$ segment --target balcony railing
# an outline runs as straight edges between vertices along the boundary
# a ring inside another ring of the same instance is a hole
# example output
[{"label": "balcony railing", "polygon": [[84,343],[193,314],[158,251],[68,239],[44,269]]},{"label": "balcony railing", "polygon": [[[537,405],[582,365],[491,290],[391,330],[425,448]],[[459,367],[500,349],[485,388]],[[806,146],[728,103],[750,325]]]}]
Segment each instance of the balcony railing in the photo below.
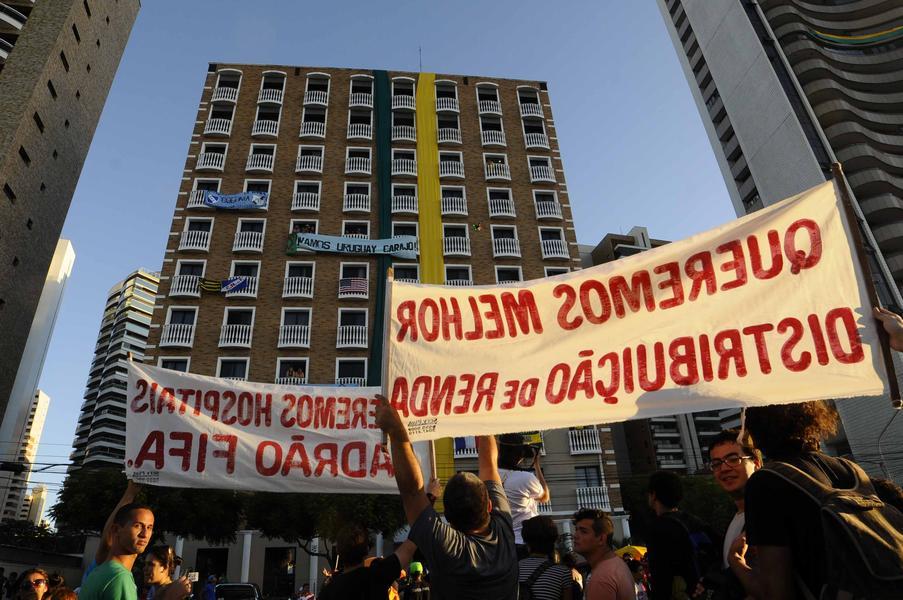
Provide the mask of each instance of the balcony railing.
[{"label": "balcony railing", "polygon": [[372,126],[369,124],[353,123],[348,125],[347,139],[372,139]]},{"label": "balcony railing", "polygon": [[306,91],[304,97],[304,105],[317,105],[328,106],[328,93],[324,91]]},{"label": "balcony railing", "polygon": [[411,95],[395,94],[392,98],[392,109],[406,109],[415,110],[416,106],[415,96]]},{"label": "balcony railing", "polygon": [[284,298],[313,298],[314,279],[310,277],[296,276],[294,277],[288,277],[284,278],[283,295]]},{"label": "balcony railing", "polygon": [[510,198],[500,199],[494,199],[490,198],[488,202],[489,206],[489,213],[490,217],[516,217],[515,204]]},{"label": "balcony railing", "polygon": [[370,175],[371,171],[371,158],[355,157],[346,158],[345,171],[346,174],[357,174]]},{"label": "balcony railing", "polygon": [[348,387],[366,387],[367,383],[366,377],[336,377],[335,381],[335,385],[339,386]]},{"label": "balcony railing", "polygon": [[392,176],[417,176],[417,164],[415,159],[392,159]]},{"label": "balcony railing", "polygon": [[495,238],[493,241],[493,249],[494,257],[520,257],[521,253],[518,239],[514,238]]},{"label": "balcony railing", "polygon": [[602,486],[592,486],[588,487],[580,487],[576,488],[577,496],[577,504],[578,508],[595,508],[607,511],[611,510],[608,493],[606,487]]},{"label": "balcony railing", "polygon": [[272,172],[274,163],[274,155],[270,154],[250,154],[247,160],[246,167],[246,171],[259,171]]},{"label": "balcony railing", "polygon": [[458,144],[462,143],[461,130],[456,128],[438,128],[437,139],[438,143],[454,143]]},{"label": "balcony railing", "polygon": [[204,208],[207,206],[204,202],[206,196],[207,190],[192,190],[189,194],[189,196],[187,204],[187,208]]},{"label": "balcony railing", "polygon": [[392,141],[405,141],[416,142],[416,130],[414,126],[404,125],[397,125],[392,127]]},{"label": "balcony railing", "polygon": [[278,134],[279,122],[275,120],[262,119],[260,120],[255,120],[252,129],[251,136],[277,136]]},{"label": "balcony railing", "polygon": [[547,515],[552,514],[553,510],[552,504],[550,500],[550,502],[537,502],[537,510],[540,515]]},{"label": "balcony railing", "polygon": [[420,282],[419,278],[405,278],[395,277],[394,281],[402,283],[410,283],[419,284]]},{"label": "balcony railing", "polygon": [[440,160],[439,165],[440,177],[451,177],[464,178],[464,166],[462,162],[456,161]]},{"label": "balcony railing", "polygon": [[511,178],[509,165],[505,164],[490,163],[486,163],[485,167],[486,179],[493,179],[510,180]]},{"label": "balcony railing", "polygon": [[177,275],[172,278],[169,295],[173,297],[199,297],[200,293],[199,284],[200,276],[190,275]]},{"label": "balcony railing", "polygon": [[549,239],[547,240],[541,240],[542,255],[544,259],[555,258],[567,259],[570,258],[566,243],[562,240]]},{"label": "balcony railing", "polygon": [[466,198],[455,196],[449,196],[441,198],[441,215],[462,215],[466,216],[468,214]]},{"label": "balcony railing", "polygon": [[414,214],[418,214],[418,201],[416,196],[412,195],[394,195],[392,198],[392,205],[391,210],[393,214],[407,213]]},{"label": "balcony railing", "polygon": [[296,211],[318,211],[320,207],[320,194],[312,192],[300,192],[293,195],[291,210]]},{"label": "balcony railing", "polygon": [[448,279],[444,282],[446,286],[461,287],[468,287],[473,285],[472,279]]},{"label": "balcony railing", "polygon": [[524,117],[538,117],[542,118],[544,116],[542,110],[541,105],[536,103],[521,103],[520,105],[521,115]]},{"label": "balcony railing", "polygon": [[586,428],[569,430],[569,438],[570,452],[572,455],[595,454],[600,454],[602,450],[598,432],[595,427],[588,427]]},{"label": "balcony railing", "polygon": [[313,172],[322,173],[323,159],[322,155],[301,155],[297,157],[296,168],[296,172]]},{"label": "balcony railing", "polygon": [[444,237],[443,240],[444,255],[449,256],[470,256],[471,254],[469,238],[463,237]]},{"label": "balcony railing", "polygon": [[360,107],[373,108],[373,97],[372,93],[366,93],[358,92],[350,94],[349,104],[349,108]]},{"label": "balcony railing", "polygon": [[554,172],[550,166],[542,165],[530,166],[531,182],[555,182]]},{"label": "balcony railing", "polygon": [[310,342],[310,328],[306,325],[282,325],[280,328],[278,343],[278,348],[292,347],[309,348]]},{"label": "balcony railing", "polygon": [[243,297],[256,298],[258,287],[258,277],[254,276],[242,276],[248,283],[242,288],[236,291],[229,291],[225,293],[225,297]]},{"label": "balcony railing", "polygon": [[238,231],[235,235],[233,246],[233,252],[262,252],[264,241],[264,233],[253,231]]},{"label": "balcony railing", "polygon": [[264,88],[260,90],[258,98],[258,103],[265,103],[282,104],[284,93],[282,89],[268,88]]},{"label": "balcony railing", "polygon": [[457,98],[447,97],[437,97],[436,102],[436,111],[459,112],[459,103]]},{"label": "balcony railing", "polygon": [[275,380],[275,384],[280,385],[298,386],[302,386],[307,385],[307,377],[277,377]]},{"label": "balcony railing", "polygon": [[367,326],[357,325],[339,325],[337,332],[337,339],[336,348],[367,348]]},{"label": "balcony railing", "polygon": [[501,115],[502,113],[501,105],[498,101],[490,100],[484,100],[478,102],[479,114],[496,114]]},{"label": "balcony railing", "polygon": [[482,145],[486,146],[491,145],[506,146],[506,139],[503,131],[491,130],[481,131]]},{"label": "balcony railing", "polygon": [[193,340],[195,324],[176,324],[168,323],[163,325],[159,346],[174,346],[191,347]]},{"label": "balcony railing", "polygon": [[478,450],[472,437],[463,438],[465,444],[459,447],[456,443],[454,450],[454,458],[476,458],[478,455]]},{"label": "balcony railing", "polygon": [[301,126],[300,137],[314,137],[321,138],[325,137],[325,123],[317,121],[304,121]]},{"label": "balcony railing", "polygon": [[205,135],[221,135],[228,136],[231,132],[232,120],[224,118],[211,118],[206,121],[204,132]]},{"label": "balcony railing", "polygon": [[527,133],[525,136],[525,144],[527,148],[537,148],[550,149],[549,142],[547,135],[544,133]]},{"label": "balcony railing", "polygon": [[226,87],[216,87],[211,96],[211,102],[230,102],[235,103],[237,100],[239,91],[238,88]]},{"label": "balcony railing", "polygon": [[370,194],[351,193],[353,194],[345,194],[343,200],[343,212],[370,212]]},{"label": "balcony railing", "polygon": [[196,167],[196,170],[216,170],[221,171],[224,169],[225,157],[226,155],[222,153],[208,152],[203,152],[198,155]]},{"label": "balcony railing", "polygon": [[200,251],[208,251],[210,239],[210,231],[201,231],[187,230],[182,232],[179,247],[179,251],[189,251],[193,250]]},{"label": "balcony railing", "polygon": [[222,326],[219,341],[219,347],[245,347],[249,348],[251,346],[252,332],[252,325],[231,325],[227,324]]},{"label": "balcony railing", "polygon": [[368,299],[369,282],[368,278],[351,277],[349,278],[340,278],[339,282],[338,299]]},{"label": "balcony railing", "polygon": [[555,201],[536,201],[535,206],[537,219],[562,219],[561,204]]}]

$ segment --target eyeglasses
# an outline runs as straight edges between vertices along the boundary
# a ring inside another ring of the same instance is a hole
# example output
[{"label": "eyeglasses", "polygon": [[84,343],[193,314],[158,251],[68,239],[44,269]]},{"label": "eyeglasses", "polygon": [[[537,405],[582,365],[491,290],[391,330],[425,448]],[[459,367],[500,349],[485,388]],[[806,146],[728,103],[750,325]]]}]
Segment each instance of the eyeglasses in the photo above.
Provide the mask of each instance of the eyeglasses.
[{"label": "eyeglasses", "polygon": [[47,584],[47,580],[45,579],[35,579],[30,582],[33,587],[46,586]]},{"label": "eyeglasses", "polygon": [[724,459],[715,459],[709,462],[708,466],[711,471],[715,471],[725,464],[726,464],[732,467],[738,466],[743,460],[752,459],[752,456],[743,456],[736,454],[731,454],[724,457]]}]

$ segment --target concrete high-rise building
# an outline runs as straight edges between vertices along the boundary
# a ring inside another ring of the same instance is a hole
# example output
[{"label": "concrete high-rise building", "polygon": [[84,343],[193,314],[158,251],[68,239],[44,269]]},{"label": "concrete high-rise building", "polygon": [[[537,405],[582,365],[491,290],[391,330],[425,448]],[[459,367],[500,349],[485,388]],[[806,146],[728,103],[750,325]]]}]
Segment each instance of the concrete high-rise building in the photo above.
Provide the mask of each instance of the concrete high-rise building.
[{"label": "concrete high-rise building", "polygon": [[[899,304],[899,287],[903,280],[903,98],[903,6],[896,0],[798,2],[794,0],[659,0],[659,5],[738,215],[743,215],[803,191],[832,177],[831,163],[842,162],[853,196],[868,224],[864,235],[869,245],[881,249],[874,262],[879,280],[882,272],[893,289],[878,285],[883,299]],[[897,452],[884,453],[878,436],[894,414],[889,400],[850,399],[837,403],[853,454],[871,471],[903,479],[903,457]],[[884,434],[883,441],[903,438],[903,420],[897,419]]]},{"label": "concrete high-rise building", "polygon": [[0,415],[4,414],[45,280],[80,172],[121,56],[139,8],[139,0],[104,1],[94,0],[6,0],[0,4],[0,232],[0,332]]},{"label": "concrete high-rise building", "polygon": [[131,352],[133,360],[143,360],[160,274],[139,269],[111,288],[108,293],[75,435],[70,470],[86,465],[122,465],[125,449],[125,430],[127,371],[126,363]]},{"label": "concrete high-rise building", "polygon": [[49,395],[38,389],[32,400],[26,425],[22,435],[16,442],[15,446],[16,450],[15,462],[24,468],[20,473],[0,472],[0,520],[14,520],[20,518],[23,505],[25,501],[32,465],[35,461],[50,401]]},{"label": "concrete high-rise building", "polygon": [[43,521],[43,515],[47,498],[47,488],[43,485],[37,485],[32,490],[23,503],[21,512],[19,516],[20,520],[27,520],[38,527]]}]

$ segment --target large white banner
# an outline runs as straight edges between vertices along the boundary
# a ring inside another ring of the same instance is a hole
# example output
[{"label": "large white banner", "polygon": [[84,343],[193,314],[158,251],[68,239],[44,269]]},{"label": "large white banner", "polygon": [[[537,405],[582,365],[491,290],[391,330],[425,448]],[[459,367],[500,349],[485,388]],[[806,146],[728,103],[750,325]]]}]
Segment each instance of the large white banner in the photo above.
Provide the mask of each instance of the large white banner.
[{"label": "large white banner", "polygon": [[[130,362],[128,391],[125,464],[127,477],[141,483],[164,486],[234,489],[255,491],[337,493],[398,493],[390,457],[382,443],[382,433],[374,424],[375,397],[380,388],[354,388],[274,385],[200,376]],[[414,445],[425,473],[429,474],[429,456],[426,444]]]},{"label": "large white banner", "polygon": [[512,285],[459,288],[394,282],[389,291],[388,391],[394,405],[402,412],[412,439],[511,432],[613,422],[696,411],[883,394],[887,386],[869,298],[840,197],[832,181],[711,231],[614,262],[546,279]]}]

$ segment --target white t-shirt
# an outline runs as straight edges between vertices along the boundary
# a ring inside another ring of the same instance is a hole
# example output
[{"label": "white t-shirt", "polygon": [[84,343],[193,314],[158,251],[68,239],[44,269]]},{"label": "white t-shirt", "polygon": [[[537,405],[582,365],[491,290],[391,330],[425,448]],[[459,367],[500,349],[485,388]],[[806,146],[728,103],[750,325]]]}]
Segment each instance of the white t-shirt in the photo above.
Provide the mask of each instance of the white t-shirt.
[{"label": "white t-shirt", "polygon": [[535,474],[530,472],[514,470],[498,469],[511,510],[516,544],[524,544],[521,533],[523,522],[539,514],[536,500],[543,496],[543,488]]},{"label": "white t-shirt", "polygon": [[730,523],[725,536],[723,547],[723,568],[729,568],[729,564],[728,559],[730,548],[735,539],[742,533],[745,527],[745,512],[737,512]]}]

